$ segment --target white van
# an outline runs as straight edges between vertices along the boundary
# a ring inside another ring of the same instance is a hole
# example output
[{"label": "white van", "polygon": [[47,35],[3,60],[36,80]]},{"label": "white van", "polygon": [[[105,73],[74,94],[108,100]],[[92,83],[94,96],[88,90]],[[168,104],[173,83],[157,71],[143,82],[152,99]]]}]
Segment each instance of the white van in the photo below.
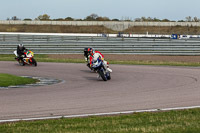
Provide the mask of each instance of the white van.
[{"label": "white van", "polygon": [[191,37],[188,35],[180,35],[179,39],[189,39]]}]

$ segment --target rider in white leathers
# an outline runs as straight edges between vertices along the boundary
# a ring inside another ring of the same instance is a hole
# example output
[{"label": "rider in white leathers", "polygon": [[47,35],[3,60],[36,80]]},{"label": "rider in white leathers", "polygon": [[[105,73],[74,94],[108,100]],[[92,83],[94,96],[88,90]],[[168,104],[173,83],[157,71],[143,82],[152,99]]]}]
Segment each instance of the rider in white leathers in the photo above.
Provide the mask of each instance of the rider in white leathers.
[{"label": "rider in white leathers", "polygon": [[96,51],[92,48],[91,50],[90,48],[90,63],[92,66],[92,62],[98,61],[96,60],[100,57],[103,62],[104,67],[106,71],[111,72],[113,71],[109,68],[108,69],[109,65],[108,67],[108,62],[104,60],[104,55],[102,54],[98,51]]}]

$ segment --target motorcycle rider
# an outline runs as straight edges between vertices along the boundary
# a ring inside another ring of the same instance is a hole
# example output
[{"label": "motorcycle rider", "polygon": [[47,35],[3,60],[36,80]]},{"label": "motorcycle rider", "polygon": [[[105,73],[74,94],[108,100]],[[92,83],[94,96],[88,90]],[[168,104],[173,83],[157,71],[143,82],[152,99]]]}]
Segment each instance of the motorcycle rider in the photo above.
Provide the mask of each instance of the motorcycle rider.
[{"label": "motorcycle rider", "polygon": [[24,51],[27,50],[29,50],[25,48],[23,44],[20,43],[17,47],[17,51],[18,57],[16,58],[21,59],[19,58],[23,59],[21,58],[25,57]]},{"label": "motorcycle rider", "polygon": [[86,63],[87,61],[87,65],[90,69],[91,68],[90,65],[90,53],[89,52],[91,48],[84,48],[84,54]]},{"label": "motorcycle rider", "polygon": [[112,72],[112,71],[109,67],[108,69],[109,65],[108,67],[108,62],[104,60],[104,56],[101,52],[97,51],[96,52],[94,48],[90,48],[89,50],[90,56],[90,66],[92,66],[92,63],[98,59],[100,57],[103,62],[104,69],[107,71]]}]

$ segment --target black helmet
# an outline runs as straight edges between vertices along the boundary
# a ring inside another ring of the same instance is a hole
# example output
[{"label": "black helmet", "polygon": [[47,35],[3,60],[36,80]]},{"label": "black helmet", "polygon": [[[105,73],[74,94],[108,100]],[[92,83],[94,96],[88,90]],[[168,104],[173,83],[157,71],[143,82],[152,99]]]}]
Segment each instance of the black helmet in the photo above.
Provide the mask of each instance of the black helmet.
[{"label": "black helmet", "polygon": [[95,52],[95,49],[93,48],[88,48],[89,53],[92,57]]},{"label": "black helmet", "polygon": [[84,56],[88,56],[89,54],[90,47],[86,47],[88,48],[84,48]]}]

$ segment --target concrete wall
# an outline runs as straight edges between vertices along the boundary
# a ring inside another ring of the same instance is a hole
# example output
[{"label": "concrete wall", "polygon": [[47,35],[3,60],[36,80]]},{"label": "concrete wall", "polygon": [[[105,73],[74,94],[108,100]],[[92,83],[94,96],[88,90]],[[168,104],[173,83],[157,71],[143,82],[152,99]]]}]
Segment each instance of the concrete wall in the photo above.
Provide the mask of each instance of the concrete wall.
[{"label": "concrete wall", "polygon": [[16,24],[39,25],[65,25],[82,26],[98,25],[102,25],[113,30],[118,31],[122,31],[129,28],[129,27],[136,26],[200,26],[200,22],[127,22],[109,21],[15,21],[11,20],[11,21],[4,20],[0,20],[0,24]]}]

